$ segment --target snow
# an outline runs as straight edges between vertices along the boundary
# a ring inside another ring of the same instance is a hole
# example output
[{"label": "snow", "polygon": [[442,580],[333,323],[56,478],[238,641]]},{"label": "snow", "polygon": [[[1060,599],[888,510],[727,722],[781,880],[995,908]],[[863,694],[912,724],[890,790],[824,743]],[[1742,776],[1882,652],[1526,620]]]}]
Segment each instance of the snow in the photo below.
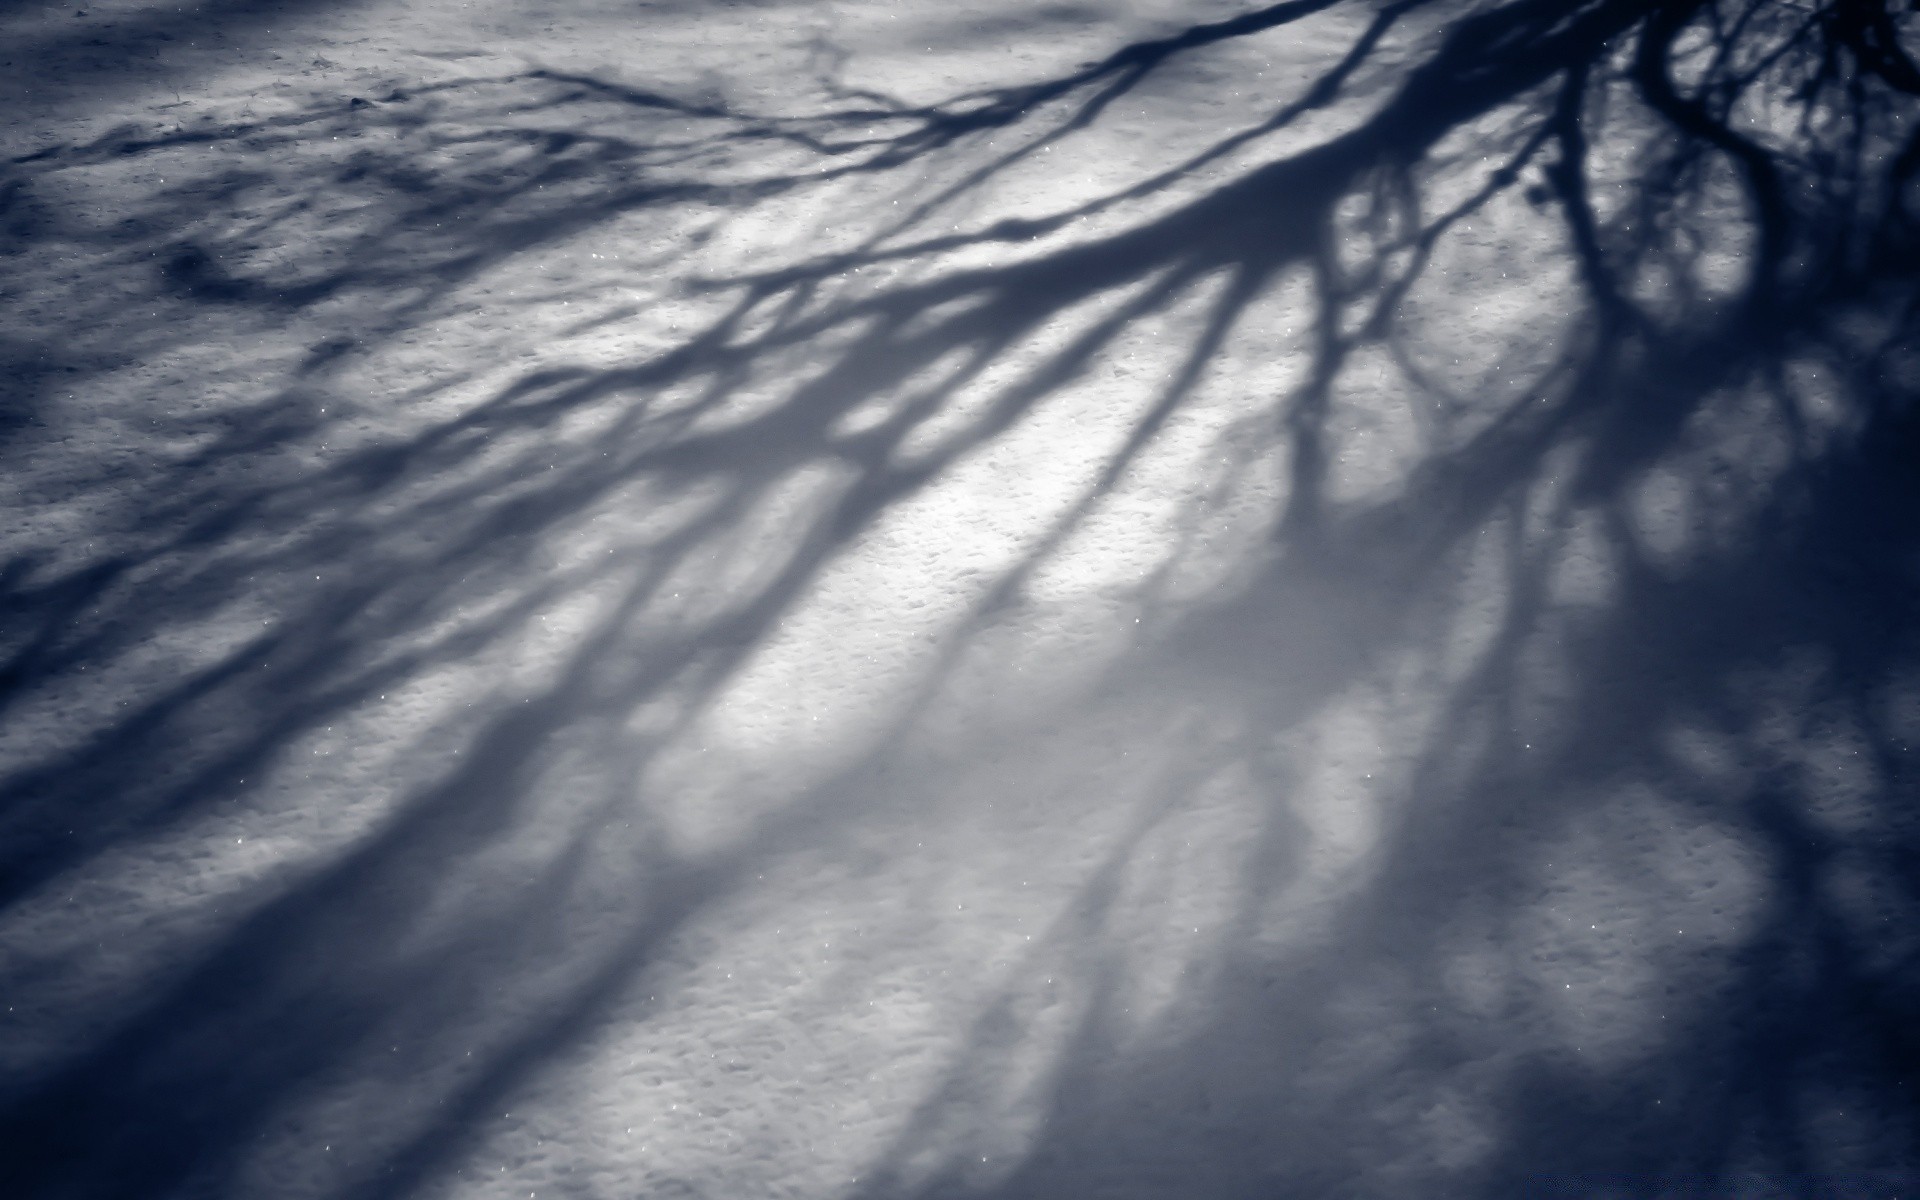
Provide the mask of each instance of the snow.
[{"label": "snow", "polygon": [[[1261,127],[1349,48],[1373,10],[1347,6],[1172,60],[1080,129],[1067,100],[893,163],[838,141],[900,135],[901,117],[850,129],[822,116],[887,95],[912,105],[1065,75],[1130,43],[1240,11],[1233,4],[453,3],[174,7],[129,1],[0,15],[10,256],[1,326],[0,571],[10,678],[0,728],[0,1136],[31,1140],[24,1195],[194,1197],[1508,1195],[1533,1175],[1776,1170],[1765,1122],[1748,1109],[1767,1010],[1748,999],[1757,960],[1823,997],[1788,912],[1811,888],[1875,972],[1904,971],[1913,913],[1895,865],[1915,830],[1896,807],[1920,707],[1898,671],[1855,695],[1832,612],[1744,558],[1804,463],[1857,442],[1841,375],[1814,352],[1784,364],[1778,396],[1730,381],[1613,492],[1597,483],[1563,368],[1594,333],[1563,230],[1515,189],[1481,197],[1517,118],[1504,108],[1432,148],[1422,220],[1476,204],[1414,255],[1388,189],[1355,182],[1321,264],[1260,169],[1340,138],[1386,104],[1443,19],[1423,12],[1390,31],[1334,103]],[[1807,1050],[1800,1170],[1879,1181],[1919,1170],[1888,1096]],[[1838,850],[1803,888],[1757,800],[1770,786]],[[1237,185],[1274,203],[1267,225],[1230,206],[1184,243],[1127,240]],[[1700,264],[1709,300],[1736,288],[1739,239],[1721,231]],[[1318,494],[1327,545],[1290,524]],[[1391,338],[1363,334],[1397,284]]]}]

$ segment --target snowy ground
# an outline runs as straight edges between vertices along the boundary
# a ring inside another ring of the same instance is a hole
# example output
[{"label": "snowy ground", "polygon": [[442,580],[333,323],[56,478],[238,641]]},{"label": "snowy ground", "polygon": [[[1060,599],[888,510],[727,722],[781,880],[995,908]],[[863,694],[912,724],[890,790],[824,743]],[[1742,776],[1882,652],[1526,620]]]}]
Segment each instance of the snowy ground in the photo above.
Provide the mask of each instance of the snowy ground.
[{"label": "snowy ground", "polygon": [[[1586,414],[1570,366],[1593,322],[1516,104],[1479,114],[1430,148],[1418,255],[1361,179],[1295,169],[1388,105],[1458,9],[1418,10],[1386,28],[1327,102],[1300,103],[1366,32],[1376,9],[1342,5],[1173,57],[1092,111],[1086,86],[950,138],[928,114],[977,112],[1005,88],[1069,76],[1121,47],[1243,11],[1233,4],[368,3],[12,6],[2,12],[1,467],[0,1140],[21,1147],[9,1195],[61,1197],[1455,1196],[1889,1195],[1920,1177],[1905,1067],[1914,965],[1913,676],[1911,499],[1850,405],[1856,363],[1909,390],[1920,371],[1874,303],[1834,315],[1832,342],[1783,344],[1766,374],[1710,381],[1653,435]],[[1688,285],[1703,306],[1738,285],[1738,223],[1706,221]],[[1620,367],[1622,396],[1678,394],[1710,370]],[[1632,131],[1594,161],[1631,180]]]}]

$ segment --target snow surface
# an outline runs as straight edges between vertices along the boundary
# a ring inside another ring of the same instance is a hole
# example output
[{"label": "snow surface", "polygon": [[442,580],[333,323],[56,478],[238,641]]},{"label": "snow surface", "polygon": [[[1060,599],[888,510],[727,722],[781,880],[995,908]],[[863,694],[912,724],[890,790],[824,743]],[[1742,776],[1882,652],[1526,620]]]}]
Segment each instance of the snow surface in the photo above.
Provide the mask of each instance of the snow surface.
[{"label": "snow surface", "polygon": [[[1262,35],[1172,58],[1080,128],[1069,103],[879,166],[825,143],[901,135],[911,122],[876,114],[868,131],[818,117],[891,97],[905,105],[1067,74],[1129,43],[1239,11],[1226,3],[17,4],[0,16],[12,225],[1,314],[0,571],[15,618],[1,744],[0,1073],[34,1196],[1519,1196],[1656,1194],[1648,1179],[1709,1168],[1774,1195],[1783,1129],[1800,1169],[1833,1181],[1912,1178],[1911,1114],[1810,1070],[1791,1114],[1755,1115],[1754,963],[1796,900],[1748,796],[1781,779],[1807,799],[1804,823],[1841,847],[1814,886],[1860,954],[1911,955],[1910,894],[1871,845],[1911,846],[1891,807],[1920,699],[1911,683],[1875,685],[1865,709],[1831,699],[1845,666],[1762,577],[1650,602],[1646,575],[1716,563],[1773,514],[1791,464],[1851,436],[1811,351],[1775,392],[1728,388],[1617,496],[1581,490],[1581,447],[1543,419],[1586,320],[1563,230],[1516,188],[1476,203],[1417,264],[1370,240],[1366,204],[1337,207],[1335,260],[1405,280],[1392,338],[1357,346],[1325,381],[1325,546],[1294,539],[1295,400],[1326,363],[1318,341],[1332,281],[1284,249],[1300,231],[1242,224],[1228,244],[1129,248],[1128,233],[1336,137],[1386,102],[1447,14],[1414,14],[1392,29],[1331,104],[1259,133],[1360,36],[1372,10],[1338,6]],[[1542,420],[1537,462],[1478,508],[1429,485],[1487,430]],[[1497,111],[1433,151],[1429,215],[1476,196],[1511,112]],[[1351,331],[1380,302],[1368,284],[1336,315]],[[1234,254],[1275,262],[1247,293]]]}]

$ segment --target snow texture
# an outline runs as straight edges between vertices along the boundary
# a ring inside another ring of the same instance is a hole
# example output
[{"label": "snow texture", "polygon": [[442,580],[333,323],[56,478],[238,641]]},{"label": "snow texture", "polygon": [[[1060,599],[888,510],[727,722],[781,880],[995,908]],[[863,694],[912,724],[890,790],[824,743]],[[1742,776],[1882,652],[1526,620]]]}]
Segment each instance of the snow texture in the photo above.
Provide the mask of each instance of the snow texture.
[{"label": "snow texture", "polygon": [[[1915,1104],[1919,524],[1912,243],[1808,239],[1777,258],[1736,155],[1690,145],[1635,82],[1633,45],[1672,8],[1733,16],[1737,4],[1318,3],[892,4],[868,0],[46,4],[0,9],[0,1146],[0,1192],[23,1200],[1196,1197],[1893,1197],[1920,1187]],[[1892,229],[1914,195],[1869,203],[1763,64],[1727,118],[1774,156],[1799,229]],[[1672,75],[1690,89],[1716,67],[1704,15],[1674,35]],[[1860,144],[1908,136],[1913,117],[1887,87]],[[1587,64],[1574,138],[1558,104],[1576,56]],[[1742,38],[1794,48],[1763,4]]]}]

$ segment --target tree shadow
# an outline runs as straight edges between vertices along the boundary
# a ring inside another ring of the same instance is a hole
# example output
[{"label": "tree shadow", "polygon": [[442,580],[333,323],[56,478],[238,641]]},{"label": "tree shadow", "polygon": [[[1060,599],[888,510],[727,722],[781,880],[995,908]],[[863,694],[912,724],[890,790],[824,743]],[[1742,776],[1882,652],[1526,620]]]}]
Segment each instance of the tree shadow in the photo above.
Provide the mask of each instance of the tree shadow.
[{"label": "tree shadow", "polygon": [[[918,107],[850,89],[815,114],[764,117],[558,72],[425,83],[385,98],[143,139],[117,136],[16,162],[4,215],[23,262],[79,257],[40,306],[56,320],[7,450],[52,529],[4,565],[6,769],[0,803],[1,988],[24,999],[0,1110],[10,1195],[404,1195],[442,1185],[496,1114],[612,1022],[643,1023],[688,932],[777,864],[836,854],[904,806],[972,806],[995,770],[1115,789],[1076,896],[975,1015],[958,1052],[854,1190],[875,1195],[1133,1194],[1828,1195],[1914,1180],[1912,786],[1915,517],[1912,66],[1888,8],[1524,1],[1471,9],[1403,2],[1348,15],[1346,48],[1276,114],[1085,201],[1006,216],[995,189],[1104,121],[1170,61],[1337,12],[1294,2],[1124,49],[1063,79]],[[1160,356],[1022,536],[988,540],[990,568],[906,575],[943,610],[903,673],[832,703],[780,673],[782,645],[850,638],[864,607],[902,611],[857,564],[904,519],[1113,370],[1147,330]],[[1264,338],[1288,372],[1222,430],[1114,602],[1139,620],[1120,645],[1052,685],[1012,677],[1075,655],[1021,644],[1038,594],[1203,402],[1216,364]],[[1205,874],[1220,904],[1176,950],[1139,937]],[[1279,480],[1224,566],[1216,510],[1266,471]],[[192,377],[211,399],[151,416],[128,403],[160,370]],[[61,407],[55,360],[85,365],[104,404]],[[463,361],[410,357],[411,341],[458,327]],[[1305,120],[1366,97],[1362,119],[1322,137]],[[1111,744],[1139,754],[1120,776],[1095,767]],[[819,244],[763,267],[766,244]],[[1189,831],[1224,812],[1232,836]]]}]

